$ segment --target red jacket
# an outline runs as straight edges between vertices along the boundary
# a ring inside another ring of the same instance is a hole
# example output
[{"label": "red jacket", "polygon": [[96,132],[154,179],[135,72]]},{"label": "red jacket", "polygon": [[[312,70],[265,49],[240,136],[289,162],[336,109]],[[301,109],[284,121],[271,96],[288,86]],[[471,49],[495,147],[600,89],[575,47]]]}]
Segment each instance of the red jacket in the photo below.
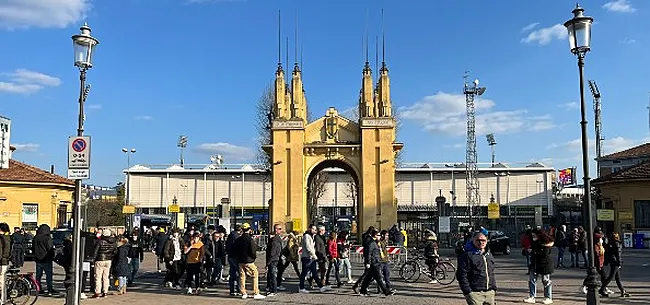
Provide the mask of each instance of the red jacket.
[{"label": "red jacket", "polygon": [[327,250],[329,258],[334,258],[332,259],[338,258],[338,247],[337,242],[336,240],[328,239],[327,244]]},{"label": "red jacket", "polygon": [[523,249],[530,249],[531,247],[531,243],[530,239],[528,235],[524,233],[521,238],[520,242]]}]

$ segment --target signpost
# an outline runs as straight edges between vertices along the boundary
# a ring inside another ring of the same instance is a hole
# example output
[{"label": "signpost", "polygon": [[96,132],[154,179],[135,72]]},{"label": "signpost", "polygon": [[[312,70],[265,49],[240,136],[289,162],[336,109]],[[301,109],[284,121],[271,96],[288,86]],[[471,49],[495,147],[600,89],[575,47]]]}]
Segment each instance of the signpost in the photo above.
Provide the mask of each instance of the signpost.
[{"label": "signpost", "polygon": [[68,153],[68,179],[80,180],[90,178],[89,172],[90,166],[90,136],[69,136]]}]

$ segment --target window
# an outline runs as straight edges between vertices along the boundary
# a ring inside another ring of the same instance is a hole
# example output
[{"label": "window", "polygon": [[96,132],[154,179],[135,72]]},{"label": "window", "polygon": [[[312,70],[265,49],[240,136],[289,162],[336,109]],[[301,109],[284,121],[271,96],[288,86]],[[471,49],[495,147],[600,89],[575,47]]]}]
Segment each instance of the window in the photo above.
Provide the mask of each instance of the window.
[{"label": "window", "polygon": [[36,231],[38,224],[38,203],[23,203],[22,210],[22,227],[27,231]]},{"label": "window", "polygon": [[634,210],[635,227],[636,229],[643,228],[650,228],[650,200],[634,200],[634,206],[635,212]]}]

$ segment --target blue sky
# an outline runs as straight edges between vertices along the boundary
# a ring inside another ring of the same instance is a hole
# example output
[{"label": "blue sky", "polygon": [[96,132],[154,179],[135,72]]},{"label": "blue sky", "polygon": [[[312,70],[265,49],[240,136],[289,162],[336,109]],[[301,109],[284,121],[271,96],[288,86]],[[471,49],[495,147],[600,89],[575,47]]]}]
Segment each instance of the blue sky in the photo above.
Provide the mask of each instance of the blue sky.
[{"label": "blue sky", "polygon": [[[342,111],[357,105],[364,57],[362,45],[367,13],[371,61],[374,66],[375,35],[381,35],[381,8],[385,10],[386,60],[390,69],[392,100],[403,120],[399,140],[405,143],[404,162],[462,162],[465,158],[465,125],[462,75],[467,70],[488,89],[477,105],[479,162],[489,162],[490,152],[484,134],[495,132],[498,161],[513,162],[539,161],[555,167],[580,166],[578,74],[575,57],[570,54],[563,23],[572,16],[573,4],[567,1],[413,1],[399,1],[124,0],[114,1],[64,0],[31,1],[9,0],[0,1],[0,114],[13,119],[12,143],[19,148],[13,158],[45,168],[54,163],[59,174],[65,175],[67,137],[76,132],[78,72],[72,65],[71,35],[78,33],[78,27],[86,20],[100,42],[88,80],[93,86],[87,102],[86,133],[93,136],[91,183],[112,185],[124,178],[120,171],[127,165],[121,147],[137,148],[131,163],[168,164],[178,162],[177,138],[181,133],[190,136],[185,163],[208,163],[210,154],[222,153],[228,163],[253,162],[257,135],[253,123],[257,98],[273,78],[277,62],[277,10],[283,10],[282,40],[290,36],[290,62],[294,62],[294,28],[297,13],[306,94],[314,116],[322,116],[330,105]],[[617,1],[584,1],[586,14],[595,17],[592,50],[586,57],[586,78],[596,80],[603,96],[603,127],[606,153],[649,141],[647,77],[650,18],[650,2],[637,0]],[[589,135],[593,139],[592,100],[588,93]]]}]

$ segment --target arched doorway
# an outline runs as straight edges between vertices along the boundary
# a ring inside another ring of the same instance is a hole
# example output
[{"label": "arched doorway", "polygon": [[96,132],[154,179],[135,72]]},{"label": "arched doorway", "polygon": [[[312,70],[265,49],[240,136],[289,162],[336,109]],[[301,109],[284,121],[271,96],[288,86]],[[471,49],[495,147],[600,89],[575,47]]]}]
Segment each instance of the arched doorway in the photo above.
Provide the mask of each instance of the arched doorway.
[{"label": "arched doorway", "polygon": [[306,182],[307,188],[307,220],[309,224],[324,225],[328,232],[338,231],[336,232],[349,231],[352,235],[356,235],[358,228],[358,223],[357,219],[359,204],[360,193],[359,191],[361,187],[357,170],[343,160],[325,160],[315,165],[308,173]]}]

